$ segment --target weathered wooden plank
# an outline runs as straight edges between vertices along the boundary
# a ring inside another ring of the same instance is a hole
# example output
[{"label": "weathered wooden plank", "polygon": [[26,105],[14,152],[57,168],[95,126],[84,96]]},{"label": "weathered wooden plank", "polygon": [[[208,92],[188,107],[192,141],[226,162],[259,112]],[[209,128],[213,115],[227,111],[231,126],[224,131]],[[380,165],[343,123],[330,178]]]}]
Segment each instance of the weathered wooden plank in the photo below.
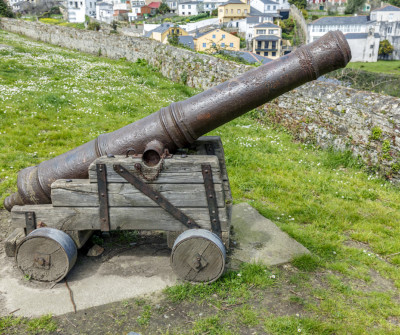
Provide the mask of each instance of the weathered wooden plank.
[{"label": "weathered wooden plank", "polygon": [[[201,171],[201,164],[208,164],[212,167],[214,179],[214,183],[220,184],[221,182],[220,170],[218,158],[214,156],[189,155],[184,158],[177,155],[171,158],[165,159],[161,173],[152,183],[161,184],[175,183],[179,184],[190,183],[188,184],[203,183],[203,177]],[[115,164],[123,165],[129,172],[137,176],[140,176],[134,166],[137,162],[142,164],[142,170],[145,175],[150,177],[155,175],[157,172],[157,167],[149,168],[144,165],[141,158],[137,158],[121,156],[117,156],[114,158],[103,157],[99,158],[89,166],[89,180],[94,183],[97,183],[96,164],[102,163],[107,165],[107,181],[117,183],[125,182],[127,181],[114,171],[113,166]]]},{"label": "weathered wooden plank", "polygon": [[16,249],[18,245],[22,240],[25,236],[25,232],[24,228],[15,228],[13,232],[6,238],[5,243],[5,252],[8,257],[14,257],[15,255]]},{"label": "weathered wooden plank", "polygon": [[[70,182],[66,182],[66,180],[58,180],[52,184],[51,198],[53,206],[58,207],[64,207],[68,206],[79,207],[99,207],[97,183],[91,183],[87,178]],[[148,184],[155,190],[159,192],[175,206],[184,207],[207,207],[207,202],[204,185],[202,184]],[[108,193],[108,202],[110,207],[126,207],[130,206],[139,207],[158,207],[160,206],[129,183],[110,183],[107,185]],[[224,195],[222,189],[222,184],[215,184],[217,202],[219,207],[224,207]]]},{"label": "weathered wooden plank", "polygon": [[[51,205],[27,205],[25,206],[14,206],[11,213],[12,224],[16,228],[25,226],[25,217],[24,213],[28,211],[34,211],[38,221],[41,221],[49,227],[53,227],[64,231],[73,230],[100,230],[99,209],[95,207],[54,207]],[[110,207],[110,226],[111,230],[161,230],[170,231],[185,230],[185,227],[168,213],[161,208],[131,207]],[[208,208],[179,208],[190,217],[200,226],[205,229],[211,229],[210,220]],[[220,217],[222,231],[226,231],[227,227],[227,219],[225,210],[221,210]]]}]

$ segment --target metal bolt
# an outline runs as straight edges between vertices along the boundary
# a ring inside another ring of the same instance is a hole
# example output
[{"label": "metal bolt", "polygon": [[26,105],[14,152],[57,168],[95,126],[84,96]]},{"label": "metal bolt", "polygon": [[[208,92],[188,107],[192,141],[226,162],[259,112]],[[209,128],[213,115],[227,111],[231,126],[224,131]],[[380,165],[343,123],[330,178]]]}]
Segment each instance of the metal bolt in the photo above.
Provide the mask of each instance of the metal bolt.
[{"label": "metal bolt", "polygon": [[121,168],[120,171],[121,172],[125,171]]},{"label": "metal bolt", "polygon": [[212,212],[212,214],[215,214],[216,213],[214,209]]},{"label": "metal bolt", "polygon": [[106,218],[102,218],[102,221],[105,222],[106,220]]},{"label": "metal bolt", "polygon": [[213,198],[213,195],[211,194],[210,193],[209,198]]},{"label": "metal bolt", "polygon": [[105,194],[103,193],[100,194],[102,195],[100,196],[105,197]]},{"label": "metal bolt", "polygon": [[99,171],[100,172],[102,172],[104,170],[100,168]]},{"label": "metal bolt", "polygon": [[158,199],[160,197],[156,196],[155,195],[155,199]]},{"label": "metal bolt", "polygon": [[186,222],[188,223],[186,224],[189,224],[190,226],[191,222],[190,220]]},{"label": "metal bolt", "polygon": [[206,175],[209,171],[207,170],[205,170]]},{"label": "metal bolt", "polygon": [[215,219],[213,219],[212,222],[214,222],[214,223],[218,221]]}]

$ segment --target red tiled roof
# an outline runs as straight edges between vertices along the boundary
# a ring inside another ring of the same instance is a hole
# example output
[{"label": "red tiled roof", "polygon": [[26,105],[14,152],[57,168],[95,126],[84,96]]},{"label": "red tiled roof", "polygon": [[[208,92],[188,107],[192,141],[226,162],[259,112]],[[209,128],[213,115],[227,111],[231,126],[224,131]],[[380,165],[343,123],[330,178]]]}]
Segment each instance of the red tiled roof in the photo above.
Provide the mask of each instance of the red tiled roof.
[{"label": "red tiled roof", "polygon": [[152,2],[147,6],[151,8],[157,9],[159,8],[161,3],[159,2]]}]

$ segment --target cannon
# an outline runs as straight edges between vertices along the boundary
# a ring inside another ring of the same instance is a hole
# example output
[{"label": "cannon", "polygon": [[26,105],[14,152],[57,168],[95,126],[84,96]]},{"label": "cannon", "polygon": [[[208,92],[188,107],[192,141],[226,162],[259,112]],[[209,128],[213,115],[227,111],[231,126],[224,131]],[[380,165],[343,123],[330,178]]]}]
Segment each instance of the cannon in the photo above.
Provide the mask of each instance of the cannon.
[{"label": "cannon", "polygon": [[81,247],[95,230],[106,232],[114,230],[159,230],[168,232],[172,267],[179,277],[189,281],[210,282],[219,278],[224,271],[226,250],[229,245],[230,217],[232,199],[224,158],[222,143],[219,137],[200,137],[208,132],[296,87],[315,79],[326,73],[346,66],[351,57],[350,49],[343,34],[337,31],[328,33],[318,40],[272,62],[254,69],[181,102],[174,103],[140,120],[111,133],[101,135],[97,138],[57,157],[19,171],[17,183],[18,191],[5,199],[4,207],[11,212],[11,222],[15,228],[24,230],[22,241],[16,238],[16,232],[8,240],[8,255],[13,256],[22,272],[34,279],[45,281],[60,281],[75,264],[77,248]]}]

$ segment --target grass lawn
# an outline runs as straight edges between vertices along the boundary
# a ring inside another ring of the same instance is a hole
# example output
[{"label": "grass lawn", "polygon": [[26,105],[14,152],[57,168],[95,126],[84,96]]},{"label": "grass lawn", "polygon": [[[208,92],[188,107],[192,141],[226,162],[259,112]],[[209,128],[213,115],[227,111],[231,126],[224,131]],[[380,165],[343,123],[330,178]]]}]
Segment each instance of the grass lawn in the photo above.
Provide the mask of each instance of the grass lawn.
[{"label": "grass lawn", "polygon": [[[268,123],[258,112],[253,111],[210,133],[221,136],[225,147],[227,166],[235,202],[247,202],[310,250],[313,255],[297,258],[289,265],[268,268],[264,266],[247,264],[240,271],[228,273],[211,285],[184,284],[167,289],[164,294],[165,302],[173,310],[182,311],[182,317],[173,321],[165,318],[167,311],[152,301],[129,301],[114,305],[105,314],[96,309],[70,316],[68,324],[60,317],[28,320],[11,317],[0,318],[0,334],[51,333],[57,328],[62,334],[93,333],[84,327],[97,326],[100,334],[124,334],[133,330],[145,334],[400,334],[400,224],[400,190],[378,177],[369,175],[349,154],[321,150],[310,144],[296,143],[289,133]],[[141,62],[135,64],[86,55],[32,41],[0,30],[0,201],[16,189],[16,178],[18,170],[58,155],[94,138],[102,133],[112,131],[141,118],[172,102],[184,99],[196,93],[194,89],[166,80],[156,70]],[[70,323],[80,318],[84,321],[79,329],[71,327]],[[87,322],[92,315],[98,319]]]},{"label": "grass lawn", "polygon": [[347,65],[347,68],[351,68],[358,69],[370,72],[381,73],[392,75],[400,75],[400,61],[386,61],[380,60],[378,61],[373,63],[357,62],[352,62]]}]

